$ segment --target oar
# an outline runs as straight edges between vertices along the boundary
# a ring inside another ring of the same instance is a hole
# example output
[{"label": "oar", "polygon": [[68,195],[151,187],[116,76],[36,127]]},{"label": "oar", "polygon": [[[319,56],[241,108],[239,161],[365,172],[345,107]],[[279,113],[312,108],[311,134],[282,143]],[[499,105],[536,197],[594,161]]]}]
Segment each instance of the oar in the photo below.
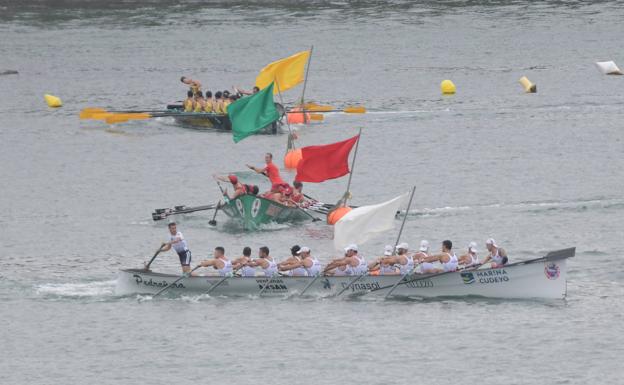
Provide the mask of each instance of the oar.
[{"label": "oar", "polygon": [[259,293],[258,296],[261,296],[263,293],[268,287],[272,282],[274,277],[275,276],[271,276],[269,280],[265,286],[264,285],[262,289]]},{"label": "oar", "polygon": [[160,247],[153,256],[150,261],[146,264],[144,269],[145,271],[149,271],[149,268],[152,263],[162,250],[165,245],[165,243],[162,243]]},{"label": "oar", "polygon": [[162,293],[168,289],[173,286],[178,282],[183,279],[191,276],[191,273],[200,268],[201,266],[202,265],[198,265],[189,272],[190,273],[185,273],[179,278],[172,283],[166,286],[159,291],[154,295],[151,297],[154,298]]},{"label": "oar", "polygon": [[362,274],[360,275],[359,275],[350,281],[346,287],[345,287],[337,294],[334,296],[336,297],[340,296],[343,292],[350,288],[353,284],[368,274]]},{"label": "oar", "polygon": [[303,104],[302,108],[308,111],[315,112],[328,112],[337,109],[333,106],[329,105],[320,105],[312,102],[308,102],[308,103]]},{"label": "oar", "polygon": [[217,224],[216,217],[218,212],[221,207],[221,202],[220,200],[217,204],[213,216],[213,218],[207,223],[212,226],[216,226]]},{"label": "oar", "polygon": [[304,294],[312,285],[320,276],[321,278],[321,274],[317,274],[312,281],[307,284],[299,295],[299,296],[303,296]]},{"label": "oar", "polygon": [[342,109],[338,109],[326,111],[322,111],[325,112],[337,112],[352,113],[357,114],[366,113],[366,108],[362,106],[350,106]]},{"label": "oar", "polygon": [[231,275],[227,275],[225,276],[219,281],[216,284],[209,288],[209,290],[204,294],[210,294],[214,289],[220,285],[229,278],[233,276],[234,276],[235,273],[243,267],[247,265],[245,264],[243,264],[240,266],[234,270],[233,270]]}]

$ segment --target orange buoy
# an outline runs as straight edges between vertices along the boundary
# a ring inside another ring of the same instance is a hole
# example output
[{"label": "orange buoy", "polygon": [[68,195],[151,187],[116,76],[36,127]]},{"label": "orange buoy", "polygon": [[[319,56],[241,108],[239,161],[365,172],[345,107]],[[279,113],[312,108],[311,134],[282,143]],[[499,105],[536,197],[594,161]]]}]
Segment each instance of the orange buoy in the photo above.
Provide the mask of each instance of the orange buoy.
[{"label": "orange buoy", "polygon": [[291,109],[287,114],[287,119],[288,123],[293,124],[304,124],[308,122],[310,122],[311,118],[309,113],[307,112],[304,113],[302,109],[299,107],[298,107]]},{"label": "orange buoy", "polygon": [[284,164],[285,168],[290,169],[296,169],[298,165],[302,158],[302,150],[300,149],[293,149],[289,151],[288,151],[284,158]]},{"label": "orange buoy", "polygon": [[345,215],[353,209],[345,205],[345,207],[339,207],[330,212],[327,217],[327,223],[331,225],[333,225],[338,221]]}]

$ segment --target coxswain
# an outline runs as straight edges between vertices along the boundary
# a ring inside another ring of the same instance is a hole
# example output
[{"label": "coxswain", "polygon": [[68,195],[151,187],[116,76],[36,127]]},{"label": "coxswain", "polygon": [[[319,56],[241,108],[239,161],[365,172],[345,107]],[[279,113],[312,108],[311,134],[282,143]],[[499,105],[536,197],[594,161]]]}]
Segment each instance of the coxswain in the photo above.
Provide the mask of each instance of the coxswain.
[{"label": "coxswain", "polygon": [[429,267],[423,268],[423,273],[433,273],[448,272],[457,270],[458,264],[458,259],[452,251],[452,242],[449,240],[444,240],[442,243],[441,253],[435,254],[420,259],[419,262],[424,263],[429,263],[437,261],[441,264],[442,268],[431,268]]},{"label": "coxswain", "polygon": [[268,247],[264,246],[259,248],[259,258],[251,261],[247,266],[256,267],[261,267],[265,276],[270,277],[277,275],[278,273],[277,263],[275,262],[274,258],[269,255],[270,252]]},{"label": "coxswain", "polygon": [[189,90],[187,93],[187,98],[183,101],[184,112],[192,112],[194,109],[195,101],[194,97],[193,92]]},{"label": "coxswain", "polygon": [[277,201],[281,201],[282,195],[286,195],[289,189],[293,190],[281,177],[278,167],[272,162],[273,157],[271,153],[265,153],[265,160],[266,166],[263,168],[255,167],[248,164],[246,166],[257,173],[262,174],[269,178],[271,185],[272,185],[269,194],[264,194],[269,198]]},{"label": "coxswain", "polygon": [[205,108],[206,102],[201,91],[198,91],[195,95],[194,113],[195,112],[203,112]]},{"label": "coxswain", "polygon": [[214,101],[213,96],[211,91],[207,90],[205,94],[205,103],[204,112],[211,113],[214,111]]},{"label": "coxswain", "polygon": [[255,86],[254,86],[252,90],[253,91],[247,91],[236,87],[232,87],[237,93],[238,94],[242,96],[245,95],[251,95],[255,94],[260,91],[259,87]]},{"label": "coxswain", "polygon": [[[409,245],[404,242],[396,246],[396,255],[386,256],[382,258],[380,262],[382,270],[385,266],[386,270],[393,269],[395,270],[395,274],[405,275],[409,274],[413,271],[414,267],[414,261],[412,257],[408,255]],[[391,271],[382,275],[392,275]],[[395,266],[398,267],[398,272],[396,272]]]},{"label": "coxswain", "polygon": [[507,264],[508,258],[506,251],[502,248],[497,245],[494,239],[490,238],[486,242],[486,247],[489,253],[485,258],[482,263],[483,264],[491,262],[491,268],[499,268]]},{"label": "coxswain", "polygon": [[175,222],[173,222],[168,224],[168,227],[170,235],[170,240],[163,245],[165,246],[160,249],[163,251],[167,251],[173,248],[177,254],[178,254],[183,273],[189,273],[191,270],[190,266],[191,260],[191,253],[189,249],[186,241],[182,233],[177,230],[177,226]]},{"label": "coxswain", "polygon": [[348,275],[361,275],[367,273],[368,267],[364,258],[358,255],[358,248],[356,244],[351,244],[344,249],[345,253],[345,256],[334,260],[327,265],[323,271],[325,275],[343,276]]},{"label": "coxswain", "polygon": [[225,255],[225,251],[223,247],[219,246],[214,249],[214,258],[201,261],[200,265],[203,267],[212,267],[216,270],[220,276],[226,276],[231,274],[233,270],[231,261],[229,261]]},{"label": "coxswain", "polygon": [[251,256],[251,247],[244,247],[242,254],[242,256],[232,261],[232,266],[234,270],[238,270],[241,272],[241,276],[246,277],[255,277],[256,270],[254,267],[247,265],[252,261]]},{"label": "coxswain", "polygon": [[253,195],[257,195],[259,191],[258,187],[254,185],[244,184],[240,183],[238,177],[235,175],[231,174],[227,176],[223,176],[213,175],[216,180],[231,183],[232,187],[234,191],[233,195],[230,195],[227,190],[227,187],[224,192],[224,193],[228,198],[232,200],[239,196],[247,194]]},{"label": "coxswain", "polygon": [[470,242],[468,246],[467,253],[460,256],[458,260],[459,264],[466,268],[472,267],[480,265],[479,260],[477,254],[477,246],[476,242]]},{"label": "coxswain", "polygon": [[301,248],[297,245],[296,245],[291,248],[291,256],[285,261],[278,263],[278,270],[286,273],[290,276],[307,276],[307,272],[303,266],[302,259],[300,256],[300,252]]},{"label": "coxswain", "polygon": [[368,268],[369,274],[374,275],[394,275],[398,274],[397,268],[393,265],[382,265],[381,262],[383,258],[393,256],[393,245],[386,245],[384,249],[383,256],[375,259],[373,262],[369,263]]},{"label": "coxswain", "polygon": [[183,76],[180,78],[181,82],[189,86],[191,91],[194,95],[201,90],[201,84],[199,81]]}]

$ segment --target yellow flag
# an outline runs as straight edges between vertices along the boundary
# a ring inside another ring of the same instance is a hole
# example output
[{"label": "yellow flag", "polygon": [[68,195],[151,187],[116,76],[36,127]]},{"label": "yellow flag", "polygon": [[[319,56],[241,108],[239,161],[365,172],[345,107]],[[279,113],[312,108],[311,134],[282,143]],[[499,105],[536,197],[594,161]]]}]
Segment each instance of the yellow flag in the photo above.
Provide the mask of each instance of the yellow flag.
[{"label": "yellow flag", "polygon": [[256,86],[262,89],[268,86],[274,81],[276,81],[276,86],[273,93],[278,93],[278,85],[281,92],[285,91],[296,86],[304,80],[304,74],[305,66],[308,60],[310,51],[302,51],[291,56],[271,63],[264,67],[260,72],[256,79]]}]

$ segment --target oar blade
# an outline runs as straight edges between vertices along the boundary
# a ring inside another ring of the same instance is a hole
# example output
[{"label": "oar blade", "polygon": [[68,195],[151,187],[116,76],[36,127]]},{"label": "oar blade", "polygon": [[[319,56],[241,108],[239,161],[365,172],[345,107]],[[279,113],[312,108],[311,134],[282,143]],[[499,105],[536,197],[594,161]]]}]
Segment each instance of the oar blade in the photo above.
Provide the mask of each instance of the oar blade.
[{"label": "oar blade", "polygon": [[94,114],[100,114],[108,112],[105,109],[101,108],[97,108],[87,107],[89,108],[85,108],[80,112],[79,117],[81,119],[93,119]]},{"label": "oar blade", "polygon": [[362,106],[350,106],[343,109],[343,112],[348,113],[354,113],[358,114],[362,113],[366,113],[366,108]]},{"label": "oar blade", "polygon": [[309,116],[311,121],[323,121],[325,116],[319,113],[310,113]]},{"label": "oar blade", "polygon": [[314,103],[310,102],[303,105],[303,109],[307,111],[316,112],[327,112],[337,109],[333,106],[327,105],[321,105]]}]

